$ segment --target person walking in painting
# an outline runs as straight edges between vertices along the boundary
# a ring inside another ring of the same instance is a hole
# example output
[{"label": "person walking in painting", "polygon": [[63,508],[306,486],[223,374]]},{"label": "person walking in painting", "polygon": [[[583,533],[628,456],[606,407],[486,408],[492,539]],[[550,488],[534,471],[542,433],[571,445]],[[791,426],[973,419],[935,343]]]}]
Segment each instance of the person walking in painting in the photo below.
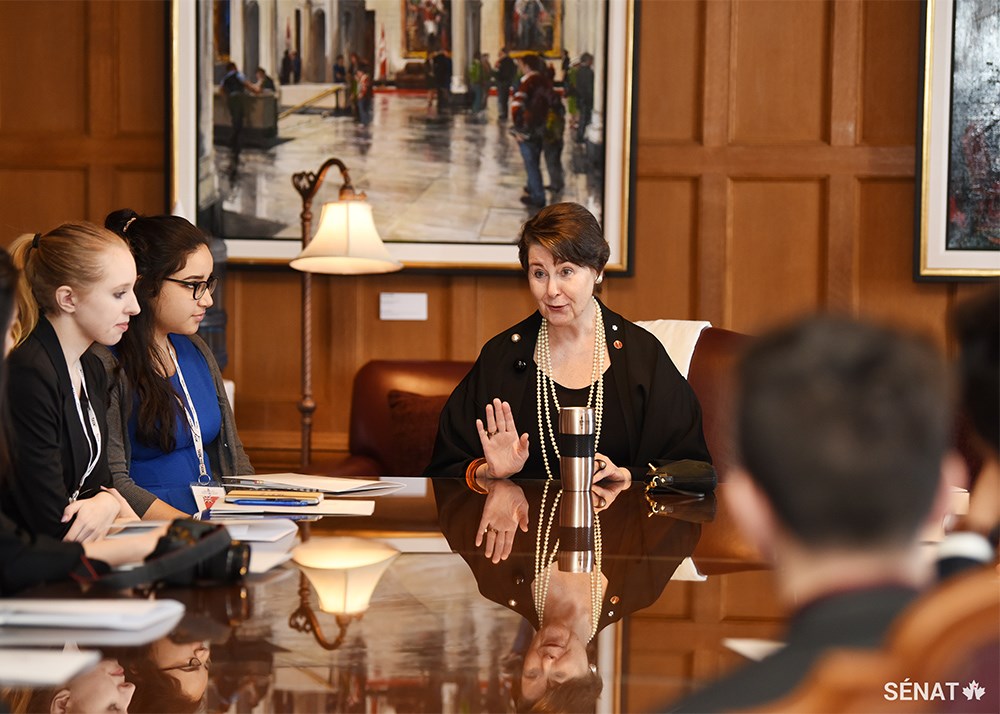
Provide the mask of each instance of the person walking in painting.
[{"label": "person walking in painting", "polygon": [[291,50],[292,76],[292,80],[294,84],[299,84],[301,79],[302,63],[301,58],[296,50]]},{"label": "person walking in painting", "polygon": [[220,84],[219,91],[225,98],[230,117],[232,129],[231,140],[231,146],[234,156],[233,171],[241,149],[241,139],[245,118],[247,93],[259,94],[260,90],[241,73],[234,62],[228,62],[227,71]]},{"label": "person walking in painting", "polygon": [[286,49],[283,55],[280,66],[279,76],[279,80],[282,85],[288,84],[291,82],[292,72],[292,62],[289,50]]},{"label": "person walking in painting", "polygon": [[538,55],[530,54],[520,58],[522,78],[514,97],[512,108],[514,126],[511,131],[518,143],[527,175],[527,192],[519,200],[530,208],[538,208],[544,206],[546,202],[540,168],[543,145],[543,136],[549,108],[550,86],[543,62]]},{"label": "person walking in painting", "polygon": [[583,143],[585,139],[585,131],[590,122],[594,103],[594,86],[593,55],[585,52],[581,57],[579,65],[576,69],[574,81],[574,94],[579,114],[576,130],[576,143]]},{"label": "person walking in painting", "polygon": [[488,61],[489,56],[476,52],[469,68],[469,83],[473,94],[472,109],[473,116],[477,118],[485,110],[486,106],[491,77],[491,71]]},{"label": "person walking in painting", "polygon": [[373,85],[369,63],[365,60],[360,60],[356,75],[357,93],[358,119],[362,126],[366,127],[371,124],[373,117]]},{"label": "person walking in painting", "polygon": [[434,84],[437,92],[438,108],[438,114],[440,115],[446,112],[450,106],[450,91],[449,87],[452,73],[452,61],[445,52],[440,51],[434,56],[433,65]]},{"label": "person walking in painting", "polygon": [[506,121],[508,114],[509,95],[517,73],[517,68],[514,61],[508,53],[507,48],[503,47],[500,51],[499,58],[496,68],[496,80],[498,111],[498,116],[501,121]]},{"label": "person walking in painting", "polygon": [[346,83],[347,74],[347,70],[344,64],[344,56],[341,54],[337,54],[333,68],[333,82],[342,84]]},{"label": "person walking in painting", "polygon": [[558,194],[562,192],[565,182],[564,173],[561,161],[564,144],[565,118],[565,108],[561,97],[554,87],[554,70],[553,66],[547,66],[548,80],[548,109],[543,134],[543,152],[546,166],[549,176],[549,184],[546,188],[554,194]]}]

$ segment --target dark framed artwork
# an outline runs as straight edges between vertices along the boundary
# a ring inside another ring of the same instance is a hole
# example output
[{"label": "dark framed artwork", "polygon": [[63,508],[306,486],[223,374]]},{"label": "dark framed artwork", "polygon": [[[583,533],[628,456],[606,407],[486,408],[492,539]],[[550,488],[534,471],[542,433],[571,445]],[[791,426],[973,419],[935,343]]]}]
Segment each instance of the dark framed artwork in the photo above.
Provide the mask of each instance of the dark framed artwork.
[{"label": "dark framed artwork", "polygon": [[563,0],[503,0],[502,30],[503,42],[513,56],[528,53],[536,53],[549,57],[561,57],[562,4]]},{"label": "dark framed artwork", "polygon": [[[495,68],[505,37],[495,29],[519,6],[532,19],[530,6],[502,0],[460,5],[450,0],[355,0],[305,5],[254,0],[173,0],[171,7],[171,188],[174,210],[226,242],[231,262],[284,264],[298,253],[301,243],[301,199],[290,181],[294,173],[317,170],[329,158],[338,158],[348,167],[354,188],[366,192],[378,230],[393,256],[412,269],[497,272],[519,270],[515,247],[521,225],[536,209],[521,203],[526,179],[525,163],[495,82],[488,86],[482,111],[474,111],[469,69],[472,54],[480,51]],[[543,36],[543,59],[553,69],[556,92],[567,95],[573,71],[565,71],[561,59],[564,50],[574,62],[593,54],[593,109],[586,114],[565,95],[566,116],[553,167],[542,163],[547,203],[574,201],[586,206],[601,222],[611,248],[610,272],[629,272],[634,173],[633,143],[635,4],[634,0],[541,0],[532,42]],[[352,52],[372,67],[376,81],[369,122],[363,121],[350,96],[351,80],[333,82],[337,55],[349,65]],[[446,43],[447,70],[436,88],[421,67],[429,44]],[[340,177],[330,173],[313,203],[315,217],[324,201],[336,200]],[[240,88],[257,80],[256,67],[275,84],[275,91]],[[238,68],[223,89],[230,61]],[[560,167],[565,181],[557,186]]]},{"label": "dark framed artwork", "polygon": [[918,152],[918,217],[915,241],[914,277],[918,280],[949,280],[1000,276],[1000,101],[1000,16],[994,0],[930,0],[925,4],[923,84],[923,95]]},{"label": "dark framed artwork", "polygon": [[405,57],[412,58],[426,58],[429,52],[442,51],[450,51],[452,43],[450,30],[451,22],[451,0],[400,0],[402,8]]}]

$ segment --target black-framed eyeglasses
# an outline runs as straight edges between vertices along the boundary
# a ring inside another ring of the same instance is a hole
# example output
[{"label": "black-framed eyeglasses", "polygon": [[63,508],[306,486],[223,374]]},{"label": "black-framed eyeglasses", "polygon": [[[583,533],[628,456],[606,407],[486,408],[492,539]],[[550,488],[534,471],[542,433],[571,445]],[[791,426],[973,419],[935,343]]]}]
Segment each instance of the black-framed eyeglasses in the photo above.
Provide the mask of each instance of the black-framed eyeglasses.
[{"label": "black-framed eyeglasses", "polygon": [[203,666],[208,670],[209,663],[207,659],[204,662],[197,657],[192,656],[190,660],[185,664],[168,667],[160,669],[160,671],[165,672],[174,670],[178,670],[186,672],[193,672],[197,671]]},{"label": "black-framed eyeglasses", "polygon": [[187,281],[168,277],[164,280],[179,284],[191,289],[195,300],[201,299],[206,293],[213,294],[218,284],[218,278],[212,274],[206,281]]}]

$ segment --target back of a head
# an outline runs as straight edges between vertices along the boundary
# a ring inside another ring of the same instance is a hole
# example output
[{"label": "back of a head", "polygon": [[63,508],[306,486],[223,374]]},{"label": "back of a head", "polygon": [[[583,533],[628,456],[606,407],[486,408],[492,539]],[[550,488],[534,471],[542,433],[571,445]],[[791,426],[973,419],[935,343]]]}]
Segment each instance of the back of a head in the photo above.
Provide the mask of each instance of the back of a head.
[{"label": "back of a head", "polygon": [[929,343],[887,328],[836,317],[813,317],[758,339],[740,362],[737,416],[738,444],[744,466],[767,497],[785,529],[805,546],[848,548],[892,547],[911,543],[930,511],[939,482],[941,463],[950,445],[952,415],[949,377],[943,359]]}]

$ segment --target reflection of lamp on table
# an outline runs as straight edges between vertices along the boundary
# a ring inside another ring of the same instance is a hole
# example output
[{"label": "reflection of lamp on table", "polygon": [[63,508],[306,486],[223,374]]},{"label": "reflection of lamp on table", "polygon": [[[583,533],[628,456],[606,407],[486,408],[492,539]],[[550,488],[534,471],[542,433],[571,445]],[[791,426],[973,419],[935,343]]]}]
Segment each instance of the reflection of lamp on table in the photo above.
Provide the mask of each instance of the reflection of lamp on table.
[{"label": "reflection of lamp on table", "polygon": [[[399,554],[397,550],[381,542],[349,537],[322,537],[311,539],[296,548],[292,557],[302,572],[299,589],[300,605],[289,618],[289,626],[296,631],[310,633],[324,649],[335,650],[342,644],[351,620],[360,620],[368,607],[373,593],[384,573]],[[316,613],[309,603],[309,583],[317,590],[320,610],[334,615],[339,629],[337,637],[330,643],[323,633]]]},{"label": "reflection of lamp on table", "polygon": [[[347,168],[339,159],[330,158],[315,172],[300,172],[292,176],[292,184],[302,197],[301,223],[303,251],[289,263],[292,268],[303,272],[302,283],[302,398],[298,406],[302,415],[301,466],[307,467],[311,460],[312,416],[316,407],[312,394],[312,370],[311,273],[351,275],[385,273],[399,270],[404,266],[391,257],[376,230],[371,209],[364,192],[356,192],[351,183]],[[322,184],[326,173],[333,166],[338,166],[343,179],[338,201],[324,203],[316,236],[311,237],[312,201]]]}]

